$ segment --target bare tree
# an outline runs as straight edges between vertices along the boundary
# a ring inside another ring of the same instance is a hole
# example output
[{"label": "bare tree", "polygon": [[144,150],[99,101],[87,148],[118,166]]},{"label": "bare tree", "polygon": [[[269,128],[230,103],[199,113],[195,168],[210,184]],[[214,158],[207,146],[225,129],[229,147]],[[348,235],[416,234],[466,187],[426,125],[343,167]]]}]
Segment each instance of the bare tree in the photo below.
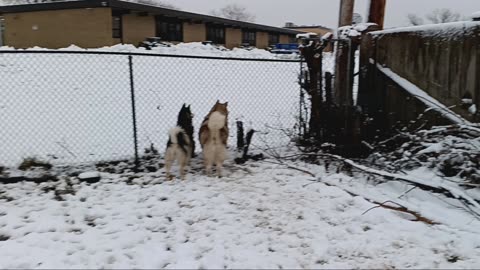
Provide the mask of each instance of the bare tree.
[{"label": "bare tree", "polygon": [[180,8],[170,3],[159,0],[128,0],[126,1],[136,2],[142,4],[150,5],[165,8],[171,9],[180,10]]},{"label": "bare tree", "polygon": [[252,14],[248,12],[246,8],[240,5],[234,4],[230,4],[218,10],[213,10],[209,13],[215,16],[216,16],[234,20],[243,21],[247,21],[251,22],[255,21],[256,17]]},{"label": "bare tree", "polygon": [[[451,22],[465,20],[465,18],[462,18],[460,14],[451,10],[446,8],[441,8],[443,9],[436,9],[434,10],[430,13],[425,16],[427,21],[427,22],[435,24]],[[408,22],[412,25],[421,25],[425,24],[425,23],[424,19],[417,15],[412,13],[411,13],[407,15]]]},{"label": "bare tree", "polygon": [[461,18],[460,14],[452,11],[451,10],[446,8],[441,8],[443,9],[436,9],[426,16],[427,19],[431,22],[435,24],[442,23],[459,21]]},{"label": "bare tree", "polygon": [[410,24],[415,26],[419,25],[423,25],[424,24],[424,20],[419,16],[411,13],[407,15],[407,18]]},{"label": "bare tree", "polygon": [[362,23],[363,19],[363,17],[358,13],[353,13],[352,19],[352,23],[354,24],[358,24]]}]

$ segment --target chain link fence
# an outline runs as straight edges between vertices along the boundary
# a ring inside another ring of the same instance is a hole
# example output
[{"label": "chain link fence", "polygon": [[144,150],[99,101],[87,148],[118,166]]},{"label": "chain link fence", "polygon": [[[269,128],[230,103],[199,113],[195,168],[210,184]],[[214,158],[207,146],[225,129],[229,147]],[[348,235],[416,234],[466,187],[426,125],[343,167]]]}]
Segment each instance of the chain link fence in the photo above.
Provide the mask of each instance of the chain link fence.
[{"label": "chain link fence", "polygon": [[196,133],[203,118],[217,100],[229,102],[230,147],[234,146],[236,133],[235,120],[239,119],[259,132],[254,144],[284,145],[286,139],[269,131],[269,126],[293,128],[298,118],[299,96],[298,78],[299,74],[299,61],[293,60],[248,59],[100,52],[39,51],[0,51],[0,164],[9,166],[17,164],[26,158],[35,157],[53,163],[64,164],[132,159],[137,151],[140,157],[146,148],[154,147],[163,153],[168,137],[168,130],[176,124],[178,112],[184,103],[190,104],[194,115],[194,125]]}]

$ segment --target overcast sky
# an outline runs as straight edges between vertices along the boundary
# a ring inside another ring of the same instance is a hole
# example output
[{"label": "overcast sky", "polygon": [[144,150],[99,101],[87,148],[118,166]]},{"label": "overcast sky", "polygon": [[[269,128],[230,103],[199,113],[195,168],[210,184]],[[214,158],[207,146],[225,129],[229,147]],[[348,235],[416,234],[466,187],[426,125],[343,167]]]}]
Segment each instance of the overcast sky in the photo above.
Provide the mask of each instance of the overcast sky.
[{"label": "overcast sky", "polygon": [[[338,13],[340,0],[164,0],[179,7],[183,10],[199,13],[208,14],[212,9],[216,9],[231,3],[236,3],[244,6],[252,13],[256,16],[257,23],[275,26],[283,26],[285,22],[290,21],[298,25],[305,24],[318,24],[327,26],[333,28],[337,26],[338,22]],[[387,0],[385,27],[403,26],[407,24],[406,17],[408,13],[415,13],[423,17],[424,15],[437,8],[449,8],[459,13],[463,16],[469,16],[476,11],[480,11],[480,0]],[[360,13],[364,17],[367,10],[367,4],[368,0],[355,0],[355,12]]]}]

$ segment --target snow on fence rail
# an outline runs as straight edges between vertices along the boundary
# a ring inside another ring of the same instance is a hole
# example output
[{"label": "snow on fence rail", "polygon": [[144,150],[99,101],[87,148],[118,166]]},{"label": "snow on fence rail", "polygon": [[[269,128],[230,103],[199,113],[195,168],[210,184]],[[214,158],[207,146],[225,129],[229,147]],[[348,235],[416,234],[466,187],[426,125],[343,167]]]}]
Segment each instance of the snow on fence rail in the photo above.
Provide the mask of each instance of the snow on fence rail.
[{"label": "snow on fence rail", "polygon": [[[167,130],[175,125],[178,112],[183,103],[191,104],[193,110],[195,131],[197,131],[201,121],[217,99],[229,102],[231,131],[235,131],[235,119],[239,118],[257,130],[268,132],[266,125],[280,125],[286,128],[293,127],[296,122],[295,117],[298,110],[299,90],[298,82],[299,62],[294,60],[257,59],[145,54],[92,51],[31,51],[8,50],[0,52],[0,142],[0,165],[13,165],[28,157],[39,157],[53,163],[61,163],[104,161],[132,158],[134,154],[133,110],[135,106],[139,153],[153,144],[158,150],[163,151],[167,140]],[[270,144],[285,143],[280,136],[264,135]],[[129,56],[132,57],[133,80],[130,81]],[[135,101],[132,105],[132,96]]]},{"label": "snow on fence rail", "polygon": [[459,22],[454,22],[438,24],[432,24],[416,26],[404,27],[395,28],[377,31],[369,33],[376,36],[392,34],[405,33],[418,33],[425,37],[441,37],[449,39],[452,38],[460,37],[474,33],[480,25],[480,22],[470,21],[463,21]]}]

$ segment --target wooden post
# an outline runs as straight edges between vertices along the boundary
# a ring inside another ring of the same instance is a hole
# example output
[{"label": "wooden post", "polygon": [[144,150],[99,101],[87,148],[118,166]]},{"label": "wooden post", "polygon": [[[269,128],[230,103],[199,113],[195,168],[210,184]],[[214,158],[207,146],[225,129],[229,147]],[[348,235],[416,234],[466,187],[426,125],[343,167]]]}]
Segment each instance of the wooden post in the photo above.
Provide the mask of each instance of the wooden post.
[{"label": "wooden post", "polygon": [[375,63],[370,63],[370,61],[375,59],[374,52],[374,43],[375,41],[372,35],[369,34],[369,32],[376,31],[380,28],[376,25],[370,25],[362,34],[360,48],[360,64],[359,85],[357,103],[357,105],[361,106],[363,111],[368,113],[375,97],[374,90],[374,86],[372,82],[372,71],[376,68]]},{"label": "wooden post", "polygon": [[350,69],[351,65],[351,42],[347,39],[343,39],[338,41],[337,40],[336,59],[335,73],[334,96],[334,101],[336,105],[343,106],[349,106],[353,105],[352,94],[351,95],[353,85],[350,85],[351,80],[351,76],[352,70]]},{"label": "wooden post", "polygon": [[[360,53],[360,66],[359,83],[357,101],[357,105],[362,108],[362,113],[369,116],[370,118],[375,117],[380,109],[380,98],[376,91],[376,84],[375,71],[377,70],[376,63],[376,53],[375,38],[368,33],[379,29],[378,25],[375,24],[370,26],[362,33]],[[373,122],[370,121],[363,123],[361,135],[363,139],[370,140],[374,139],[377,134],[377,129]]]},{"label": "wooden post", "polygon": [[[337,42],[336,57],[335,84],[334,95],[335,99],[335,103],[341,106],[344,105],[352,105],[348,97],[349,96],[348,91],[351,91],[351,87],[349,87],[350,78],[349,74],[350,62],[350,48],[348,40],[341,40]],[[355,0],[341,0],[340,6],[339,23],[339,27],[347,26],[352,25],[352,20]]]},{"label": "wooden post", "polygon": [[355,0],[341,0],[339,18],[339,22],[338,26],[340,27],[353,24],[352,23],[353,17],[354,4]]},{"label": "wooden post", "polygon": [[333,76],[332,73],[328,72],[326,72],[325,75],[325,93],[326,101],[329,106],[333,103],[332,96],[332,80]]},{"label": "wooden post", "polygon": [[382,29],[384,28],[384,20],[386,4],[386,0],[371,0],[370,3],[368,19],[368,22],[375,23]]},{"label": "wooden post", "polygon": [[[476,61],[477,65],[476,66],[476,70],[475,74],[479,74],[480,70],[480,27],[477,27],[476,31],[477,35],[476,34],[477,39],[476,46],[477,44],[476,55]],[[476,84],[476,88],[475,99],[474,101],[477,107],[477,110],[480,109],[480,76],[475,76]],[[480,123],[480,112],[477,111],[474,117],[473,121],[478,123],[479,121]],[[480,16],[477,17],[480,19]]]}]

